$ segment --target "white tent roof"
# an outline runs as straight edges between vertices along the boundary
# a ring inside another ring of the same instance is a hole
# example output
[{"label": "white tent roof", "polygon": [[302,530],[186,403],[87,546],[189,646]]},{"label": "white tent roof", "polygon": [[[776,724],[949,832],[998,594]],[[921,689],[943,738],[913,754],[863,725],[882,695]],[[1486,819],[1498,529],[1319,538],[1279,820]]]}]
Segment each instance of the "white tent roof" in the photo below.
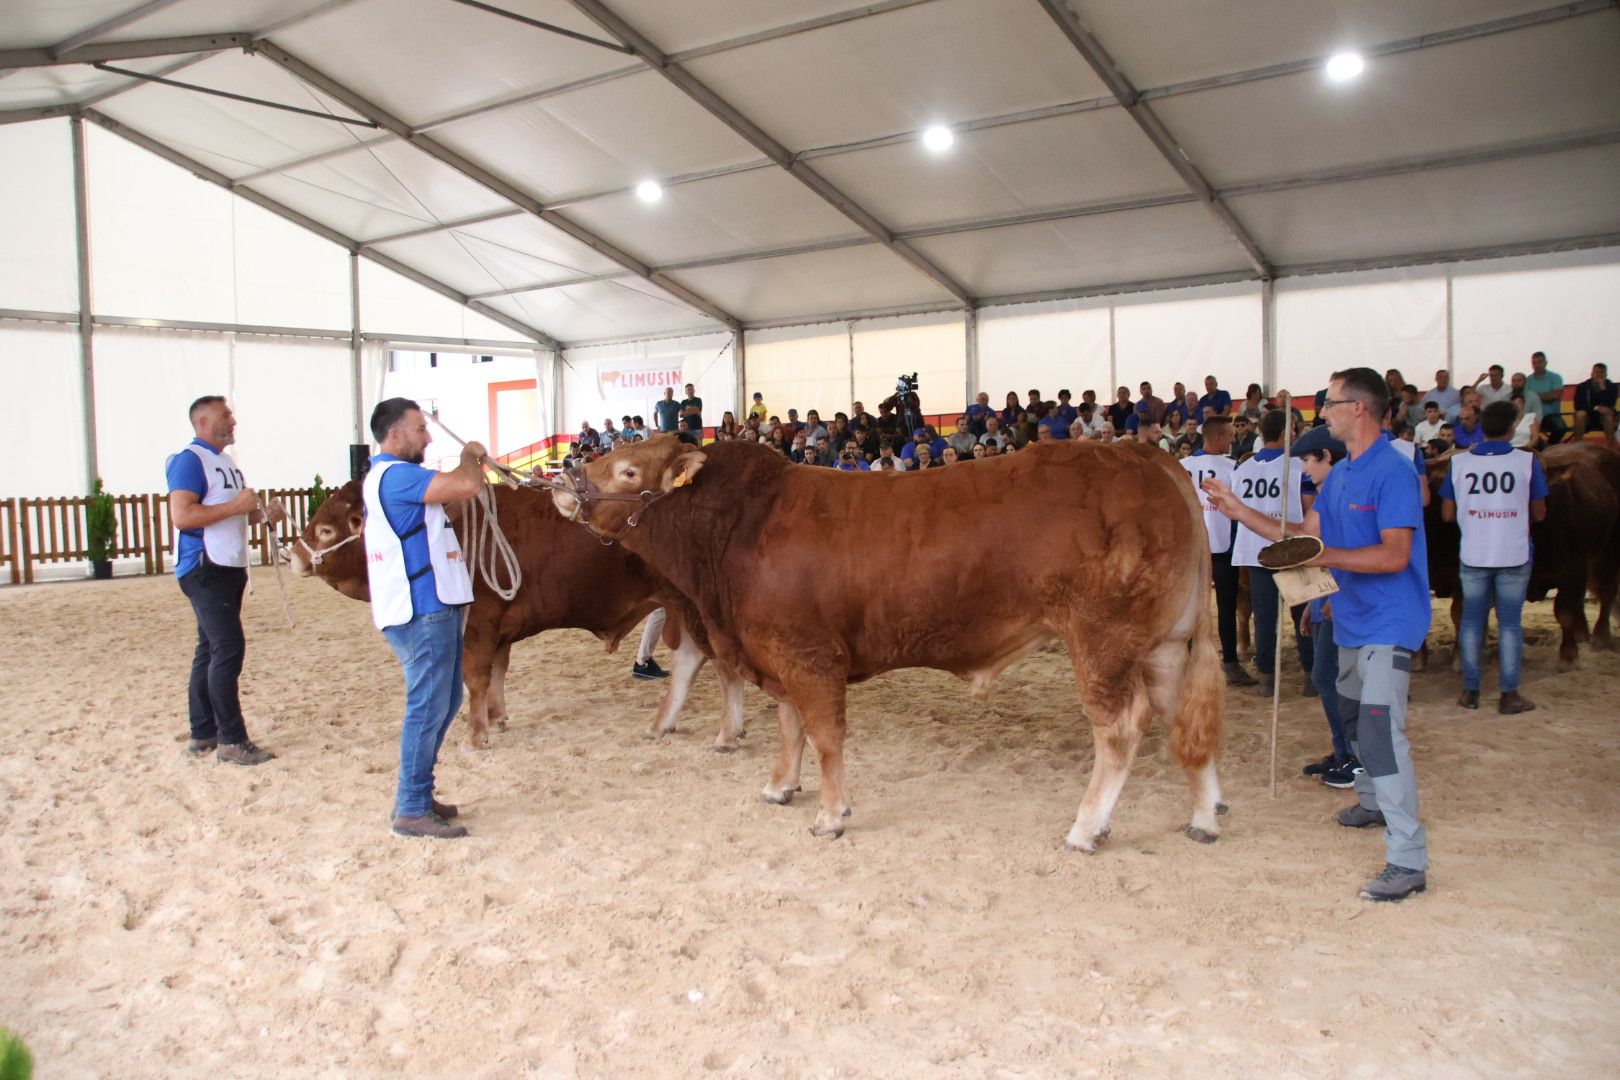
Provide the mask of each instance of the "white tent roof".
[{"label": "white tent roof", "polygon": [[[76,0],[4,0],[0,42],[0,122],[77,113],[352,248],[421,274],[539,340],[569,342],[965,306],[1620,242],[1620,11],[1613,0],[1263,0],[1217,5],[1160,0],[762,0],[490,0]],[[1348,47],[1367,57],[1364,76],[1339,86],[1323,77],[1324,57]],[[930,124],[950,125],[957,143],[943,156],[927,153],[917,135]],[[665,185],[663,201],[647,205],[631,189],[650,177]],[[200,92],[196,87],[293,107],[296,111]]]}]

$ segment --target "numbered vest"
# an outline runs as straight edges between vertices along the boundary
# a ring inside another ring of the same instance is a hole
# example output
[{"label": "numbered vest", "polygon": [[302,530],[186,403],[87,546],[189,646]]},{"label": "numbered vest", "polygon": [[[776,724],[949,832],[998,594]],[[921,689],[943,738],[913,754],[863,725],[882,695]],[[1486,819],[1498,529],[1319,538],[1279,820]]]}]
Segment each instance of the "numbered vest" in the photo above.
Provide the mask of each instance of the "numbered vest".
[{"label": "numbered vest", "polygon": [[[1262,461],[1252,457],[1234,470],[1231,488],[1246,505],[1274,519],[1282,520],[1284,507],[1283,476],[1285,458],[1280,455],[1272,460]],[[1240,523],[1233,545],[1233,565],[1238,566],[1258,566],[1257,552],[1271,542]],[[1287,497],[1288,521],[1297,523],[1304,518],[1299,489],[1300,464],[1294,461],[1289,468],[1289,491]]]},{"label": "numbered vest", "polygon": [[[363,498],[366,512],[363,532],[367,558],[367,570],[374,624],[380,629],[409,623],[414,616],[409,574],[406,567],[403,539],[390,525],[380,502],[380,481],[388,469],[402,462],[387,461],[374,464],[363,483]],[[473,600],[471,580],[457,538],[441,505],[426,504],[421,529],[425,534],[436,595],[446,606],[466,605]]]},{"label": "numbered vest", "polygon": [[1180,463],[1192,479],[1203,515],[1212,553],[1219,554],[1230,551],[1233,541],[1233,522],[1213,506],[1203,488],[1203,481],[1214,478],[1231,488],[1237,463],[1229,457],[1204,453],[1181,459]]},{"label": "numbered vest", "polygon": [[[203,467],[207,485],[206,492],[200,501],[203,506],[215,506],[227,503],[238,497],[245,485],[243,475],[231,457],[194,443],[186,448],[198,457]],[[204,527],[202,531],[205,552],[209,561],[218,566],[246,568],[247,564],[247,514],[229,517]]]},{"label": "numbered vest", "polygon": [[1517,567],[1531,560],[1529,508],[1533,459],[1529,452],[1517,449],[1507,454],[1462,454],[1452,458],[1450,478],[1457,506],[1456,517],[1461,533],[1461,560],[1466,565],[1484,568]]}]

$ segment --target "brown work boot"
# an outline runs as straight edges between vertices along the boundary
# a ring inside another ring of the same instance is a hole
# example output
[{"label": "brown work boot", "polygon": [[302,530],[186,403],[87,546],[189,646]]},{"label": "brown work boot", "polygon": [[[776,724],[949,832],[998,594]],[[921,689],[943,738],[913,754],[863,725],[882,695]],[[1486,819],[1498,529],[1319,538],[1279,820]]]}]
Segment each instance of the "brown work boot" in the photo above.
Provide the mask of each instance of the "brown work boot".
[{"label": "brown work boot", "polygon": [[1223,671],[1228,685],[1235,687],[1248,687],[1256,685],[1257,681],[1239,662],[1223,663]]},{"label": "brown work boot", "polygon": [[455,804],[442,803],[435,799],[431,799],[431,813],[447,821],[458,816],[458,808]]},{"label": "brown work boot", "polygon": [[214,751],[217,746],[217,739],[189,739],[185,752],[189,757],[200,758]]},{"label": "brown work boot", "polygon": [[258,747],[249,740],[241,743],[219,743],[215,752],[217,761],[243,766],[256,766],[274,759],[276,754]]},{"label": "brown work boot", "polygon": [[1506,715],[1513,715],[1533,711],[1536,707],[1534,703],[1527,699],[1522,697],[1518,691],[1506,691],[1501,694],[1498,707],[1499,714]]},{"label": "brown work boot", "polygon": [[453,825],[432,813],[412,818],[394,817],[390,826],[394,834],[409,837],[427,837],[439,839],[455,839],[467,836],[469,831],[463,826]]}]

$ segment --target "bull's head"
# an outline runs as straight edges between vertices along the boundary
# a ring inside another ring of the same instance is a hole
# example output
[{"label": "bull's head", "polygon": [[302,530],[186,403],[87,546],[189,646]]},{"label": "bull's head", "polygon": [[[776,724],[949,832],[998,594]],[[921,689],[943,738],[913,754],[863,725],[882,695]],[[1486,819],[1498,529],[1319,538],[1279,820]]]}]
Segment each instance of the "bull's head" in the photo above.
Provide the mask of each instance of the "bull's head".
[{"label": "bull's head", "polygon": [[331,492],[289,549],[292,569],[302,576],[318,576],[347,597],[370,601],[362,533],[364,518],[361,484],[351,481]]},{"label": "bull's head", "polygon": [[652,503],[679,488],[692,483],[706,462],[705,453],[666,434],[620,447],[600,460],[573,468],[565,474],[563,486],[553,489],[554,506],[568,519],[581,524],[606,542],[614,541],[639,522],[640,514]]}]

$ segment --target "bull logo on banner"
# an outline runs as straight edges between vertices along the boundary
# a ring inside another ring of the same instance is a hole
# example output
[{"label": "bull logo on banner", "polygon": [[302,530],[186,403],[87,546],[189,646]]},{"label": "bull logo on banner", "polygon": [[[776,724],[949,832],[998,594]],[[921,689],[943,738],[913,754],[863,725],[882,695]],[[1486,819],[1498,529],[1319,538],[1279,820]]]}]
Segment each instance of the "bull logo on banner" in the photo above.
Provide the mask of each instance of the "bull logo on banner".
[{"label": "bull logo on banner", "polygon": [[620,363],[613,367],[602,366],[597,369],[598,394],[605,400],[659,398],[665,388],[672,388],[679,392],[682,386],[683,365],[681,357],[663,357],[632,364]]}]

